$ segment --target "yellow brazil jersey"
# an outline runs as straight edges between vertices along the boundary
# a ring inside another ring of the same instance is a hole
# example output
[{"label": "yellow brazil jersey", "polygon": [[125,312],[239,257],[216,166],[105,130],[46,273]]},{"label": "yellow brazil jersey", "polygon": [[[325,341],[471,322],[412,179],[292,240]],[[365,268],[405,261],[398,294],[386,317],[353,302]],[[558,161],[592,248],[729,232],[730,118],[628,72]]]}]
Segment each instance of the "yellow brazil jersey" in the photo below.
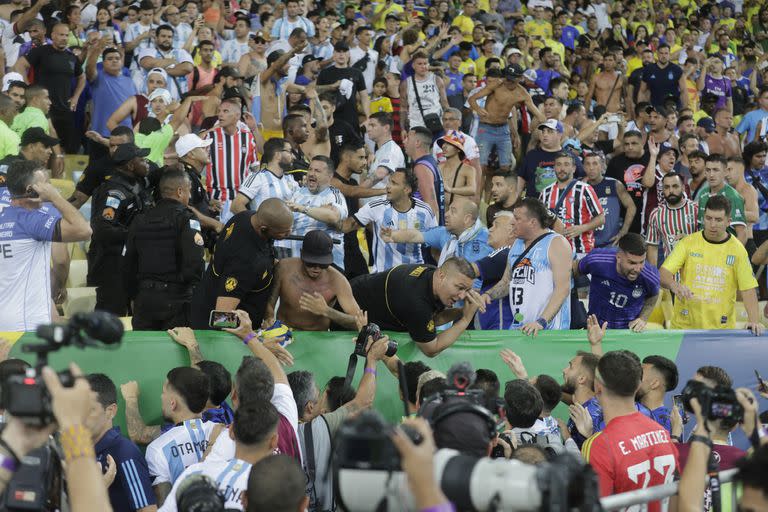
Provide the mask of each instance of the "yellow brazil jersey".
[{"label": "yellow brazil jersey", "polygon": [[544,20],[534,20],[526,21],[524,26],[526,35],[533,38],[540,37],[538,38],[545,39],[552,38],[553,34],[552,24]]},{"label": "yellow brazil jersey", "polygon": [[382,30],[385,28],[386,16],[392,13],[399,15],[404,11],[403,7],[393,2],[387,8],[384,3],[379,3],[374,9],[374,13],[378,13],[380,11],[384,11],[381,15],[378,21],[373,27],[377,30]]},{"label": "yellow brazil jersey", "polygon": [[476,68],[475,63],[472,59],[468,58],[459,65],[459,73],[463,75],[469,73],[476,74]]},{"label": "yellow brazil jersey", "polygon": [[474,27],[474,23],[471,18],[467,16],[462,13],[462,14],[455,17],[451,25],[459,27],[464,37],[464,41],[468,42],[472,42],[472,35]]},{"label": "yellow brazil jersey", "polygon": [[378,97],[380,98],[375,98],[370,101],[370,113],[382,112],[386,112],[390,113],[393,112],[393,108],[390,97]]},{"label": "yellow brazil jersey", "polygon": [[560,56],[561,62],[565,62],[565,46],[561,43],[552,39],[545,39],[545,46],[549,47],[552,51],[556,55]]},{"label": "yellow brazil jersey", "polygon": [[643,66],[642,59],[638,57],[632,57],[627,60],[627,68],[626,72],[627,76],[631,75],[635,70]]},{"label": "yellow brazil jersey", "polygon": [[689,288],[693,294],[693,299],[687,300],[676,297],[672,322],[672,329],[735,329],[735,308],[736,292],[754,288],[759,285],[753,275],[749,258],[745,248],[735,236],[729,236],[723,243],[710,243],[704,239],[703,232],[699,231],[682,239],[667,258],[662,267],[674,274],[679,271],[681,284]]}]

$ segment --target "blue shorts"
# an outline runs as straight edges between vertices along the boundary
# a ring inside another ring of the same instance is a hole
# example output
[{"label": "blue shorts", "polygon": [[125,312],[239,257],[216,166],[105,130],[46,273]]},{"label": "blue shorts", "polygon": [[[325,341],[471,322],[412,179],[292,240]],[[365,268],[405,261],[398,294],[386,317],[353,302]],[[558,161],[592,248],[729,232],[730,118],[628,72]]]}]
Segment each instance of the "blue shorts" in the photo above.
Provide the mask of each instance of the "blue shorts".
[{"label": "blue shorts", "polygon": [[507,167],[511,165],[511,155],[513,150],[510,132],[508,124],[498,125],[493,125],[480,122],[478,126],[476,140],[479,151],[479,157],[481,165],[487,165],[492,151],[495,147],[498,157],[499,165]]}]

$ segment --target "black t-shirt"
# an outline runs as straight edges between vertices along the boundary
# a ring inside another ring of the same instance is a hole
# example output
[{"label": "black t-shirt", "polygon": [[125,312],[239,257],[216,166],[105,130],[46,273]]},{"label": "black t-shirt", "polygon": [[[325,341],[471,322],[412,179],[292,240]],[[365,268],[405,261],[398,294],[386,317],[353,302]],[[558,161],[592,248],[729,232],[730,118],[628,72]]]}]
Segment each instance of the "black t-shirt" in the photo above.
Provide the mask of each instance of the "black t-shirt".
[{"label": "black t-shirt", "polygon": [[334,119],[334,123],[329,128],[329,134],[331,146],[330,156],[336,166],[338,166],[340,159],[340,152],[342,147],[346,144],[354,142],[360,144],[363,140],[358,132],[348,123],[341,119]]},{"label": "black t-shirt", "polygon": [[606,176],[613,178],[623,183],[626,187],[627,191],[632,198],[637,208],[637,213],[634,217],[630,232],[637,233],[641,233],[641,213],[643,210],[643,197],[645,189],[641,183],[645,168],[649,160],[648,154],[644,153],[642,157],[638,158],[629,158],[623,153],[617,155],[609,162],[606,173]]},{"label": "black t-shirt", "polygon": [[637,103],[642,80],[644,67],[636,68],[629,76],[628,83],[633,86],[633,102]]},{"label": "black t-shirt", "polygon": [[212,260],[193,296],[191,327],[199,329],[208,329],[209,312],[215,308],[217,297],[232,297],[240,300],[238,308],[247,312],[255,326],[261,325],[273,282],[274,264],[275,255],[272,242],[261,238],[255,231],[251,223],[251,218],[256,212],[244,210],[231,218],[218,238]]},{"label": "black t-shirt", "polygon": [[368,320],[385,330],[407,332],[415,342],[429,342],[437,338],[433,316],[445,308],[434,295],[432,286],[435,267],[428,265],[399,265],[388,271],[355,277],[350,283],[355,298],[362,309],[368,313]]},{"label": "black t-shirt", "polygon": [[309,163],[307,158],[299,146],[296,148],[292,149],[292,153],[293,159],[290,170],[286,171],[286,174],[290,176],[300,185],[302,185],[306,176],[306,172],[309,168]]},{"label": "black t-shirt", "polygon": [[90,162],[81,175],[76,186],[76,190],[88,196],[92,196],[95,190],[103,183],[107,176],[111,175],[115,171],[113,162],[109,156],[107,156]]},{"label": "black t-shirt", "polygon": [[25,57],[34,70],[36,83],[44,87],[49,91],[51,102],[51,110],[58,112],[70,112],[69,102],[73,91],[73,78],[79,77],[83,72],[81,64],[75,55],[69,50],[59,51],[49,44],[32,49]]},{"label": "black t-shirt", "polygon": [[505,207],[500,203],[497,202],[492,204],[487,207],[486,214],[486,225],[490,228],[492,225],[496,214],[502,211],[513,211],[514,206]]},{"label": "black t-shirt", "polygon": [[646,82],[650,95],[650,101],[653,106],[663,106],[664,102],[669,98],[675,99],[679,107],[681,105],[680,98],[682,93],[680,89],[679,81],[683,73],[682,68],[675,64],[670,63],[662,69],[657,63],[652,63],[643,67],[642,81]]},{"label": "black t-shirt", "polygon": [[365,91],[366,86],[362,72],[354,68],[339,68],[335,66],[331,66],[321,71],[317,79],[317,85],[329,85],[346,78],[353,82],[353,87],[352,92],[349,98],[337,91],[336,109],[334,115],[334,119],[340,119],[346,122],[359,134],[359,125],[358,114],[356,106],[358,92]]}]

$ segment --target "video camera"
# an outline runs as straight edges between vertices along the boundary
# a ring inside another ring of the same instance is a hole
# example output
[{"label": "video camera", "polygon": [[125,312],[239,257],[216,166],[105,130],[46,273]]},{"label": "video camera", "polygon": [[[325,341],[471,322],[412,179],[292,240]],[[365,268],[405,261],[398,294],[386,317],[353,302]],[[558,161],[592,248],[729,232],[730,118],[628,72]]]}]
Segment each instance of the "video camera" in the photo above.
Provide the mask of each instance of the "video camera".
[{"label": "video camera", "polygon": [[[45,384],[40,375],[40,371],[48,362],[48,354],[70,345],[80,348],[91,346],[111,345],[120,343],[123,333],[123,326],[119,319],[110,313],[97,311],[90,313],[75,313],[67,324],[53,324],[37,326],[36,335],[46,342],[41,344],[27,344],[22,347],[22,352],[35,354],[37,358],[35,366],[27,369],[25,375],[12,375],[2,385],[2,392],[0,396],[0,406],[13,416],[30,425],[45,426],[54,421],[50,395]],[[74,385],[74,379],[69,369],[58,373],[63,386],[70,387]]]},{"label": "video camera", "polygon": [[226,512],[234,510],[225,508],[225,498],[223,494],[217,487],[216,483],[208,476],[199,473],[190,475],[181,482],[175,496],[177,505],[176,509],[180,512]]},{"label": "video camera", "polygon": [[735,393],[732,388],[719,385],[712,388],[701,382],[693,380],[689,380],[682,391],[682,400],[686,411],[693,413],[690,403],[691,398],[697,398],[702,410],[702,414],[709,420],[724,420],[733,427],[743,419],[744,409],[738,401]]},{"label": "video camera", "polygon": [[[350,355],[345,380],[345,385],[351,385],[356,370],[357,362],[357,357],[366,357],[368,352],[366,345],[369,337],[375,342],[382,338],[383,336],[378,325],[374,323],[369,323],[361,329],[356,339],[353,353]],[[395,340],[389,339],[386,356],[391,357],[396,354],[398,348],[398,344]]]},{"label": "video camera", "polygon": [[[465,456],[454,450],[442,449],[436,452],[434,459],[435,477],[448,499],[462,511],[534,511],[545,510],[553,512],[577,510],[586,511],[599,510],[599,496],[596,478],[590,467],[572,455],[561,455],[551,462],[534,467],[517,461],[498,460]],[[341,509],[353,512],[415,510],[416,506],[409,488],[406,475],[400,471],[400,457],[389,436],[392,429],[377,412],[367,411],[343,424],[338,433],[334,461],[334,491]],[[415,431],[404,429],[416,444],[422,440]]]}]

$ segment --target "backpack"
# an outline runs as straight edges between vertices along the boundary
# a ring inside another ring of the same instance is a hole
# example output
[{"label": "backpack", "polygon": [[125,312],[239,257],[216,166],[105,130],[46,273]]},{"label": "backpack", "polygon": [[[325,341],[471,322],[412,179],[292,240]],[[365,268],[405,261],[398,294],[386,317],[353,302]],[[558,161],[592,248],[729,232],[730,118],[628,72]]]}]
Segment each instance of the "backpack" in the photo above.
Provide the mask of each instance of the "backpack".
[{"label": "backpack", "polygon": [[307,478],[306,494],[309,498],[308,511],[313,512],[325,512],[337,510],[334,498],[334,485],[332,465],[332,442],[330,429],[325,419],[322,415],[315,418],[310,423],[300,423],[298,430],[303,456],[302,464]]}]

